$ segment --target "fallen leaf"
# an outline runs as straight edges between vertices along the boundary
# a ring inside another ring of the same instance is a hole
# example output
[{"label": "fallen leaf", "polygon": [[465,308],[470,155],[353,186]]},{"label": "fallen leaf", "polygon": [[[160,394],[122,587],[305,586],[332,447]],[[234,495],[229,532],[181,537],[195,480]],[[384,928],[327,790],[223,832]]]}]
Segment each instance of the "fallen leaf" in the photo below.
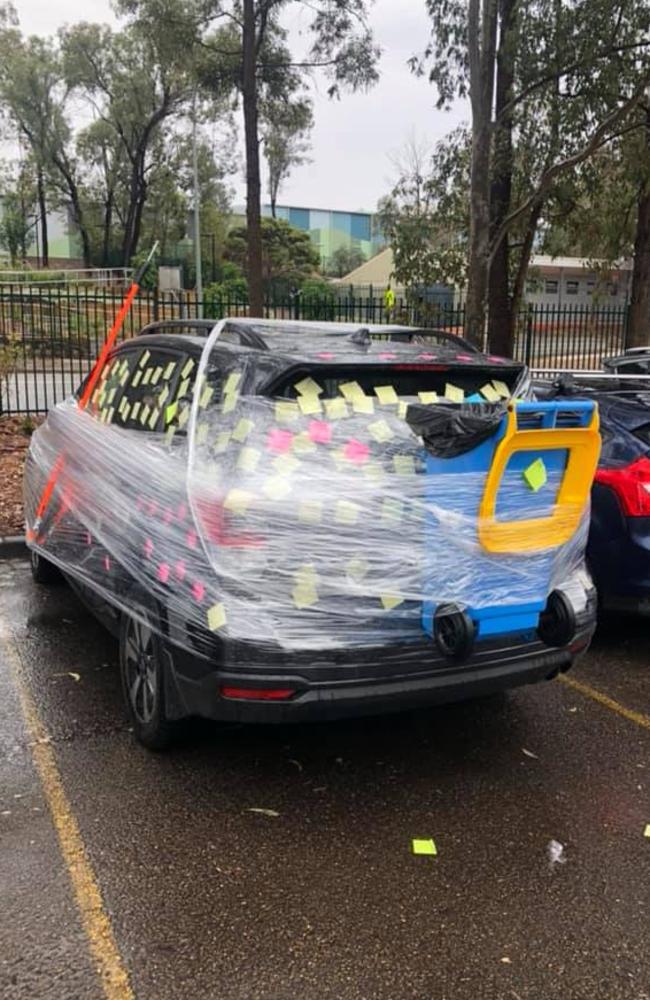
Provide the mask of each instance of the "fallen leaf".
[{"label": "fallen leaf", "polygon": [[271,817],[279,817],[280,813],[274,810],[265,808],[255,807],[249,807],[247,811]]},{"label": "fallen leaf", "polygon": [[81,675],[75,672],[70,671],[68,674],[71,678],[77,682],[80,682],[81,678]]},{"label": "fallen leaf", "polygon": [[522,748],[522,752],[527,756],[533,759],[539,759],[537,755],[530,751],[525,748]]},{"label": "fallen leaf", "polygon": [[501,963],[506,964],[512,964],[511,960],[509,957],[505,956],[500,959]]}]

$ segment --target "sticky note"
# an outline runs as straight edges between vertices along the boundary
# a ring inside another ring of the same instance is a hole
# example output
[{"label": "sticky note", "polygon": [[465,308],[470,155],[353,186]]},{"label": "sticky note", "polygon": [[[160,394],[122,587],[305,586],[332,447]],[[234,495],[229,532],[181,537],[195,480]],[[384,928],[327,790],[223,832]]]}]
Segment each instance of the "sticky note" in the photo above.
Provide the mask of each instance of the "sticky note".
[{"label": "sticky note", "polygon": [[227,621],[227,615],[223,604],[219,602],[210,607],[207,611],[207,618],[208,626],[211,631],[216,631],[223,627]]},{"label": "sticky note", "polygon": [[308,432],[302,432],[296,435],[293,439],[292,447],[296,454],[304,454],[315,451],[317,446],[310,438]]},{"label": "sticky note", "polygon": [[336,521],[341,524],[352,525],[357,523],[361,509],[358,504],[347,500],[339,500],[336,504],[335,517]]},{"label": "sticky note", "polygon": [[123,396],[120,402],[118,409],[118,414],[122,414],[125,408],[128,404],[127,397]]},{"label": "sticky note", "polygon": [[198,445],[202,445],[206,442],[209,429],[209,425],[205,422],[203,422],[198,425],[196,432],[196,442]]},{"label": "sticky note", "polygon": [[315,585],[318,579],[318,575],[313,563],[306,563],[301,566],[295,571],[294,576],[296,583],[310,583]]},{"label": "sticky note", "polygon": [[139,385],[142,378],[142,371],[138,370],[135,374],[132,381],[132,387],[136,387]]},{"label": "sticky note", "polygon": [[244,514],[255,498],[253,494],[244,490],[234,488],[229,491],[224,500],[224,508],[238,514]]},{"label": "sticky note", "polygon": [[298,511],[298,517],[301,522],[314,524],[321,523],[322,519],[322,501],[318,500],[304,500],[299,504]]},{"label": "sticky note", "polygon": [[322,387],[314,380],[310,377],[306,377],[293,386],[300,395],[319,395],[323,393]]},{"label": "sticky note", "polygon": [[131,412],[131,419],[135,420],[137,419],[141,404],[137,400],[133,405]]},{"label": "sticky note", "polygon": [[231,372],[226,379],[223,388],[224,395],[232,393],[237,390],[242,376],[242,372]]},{"label": "sticky note", "polygon": [[144,371],[141,381],[142,385],[148,385],[150,381],[153,374],[153,368],[147,367]]},{"label": "sticky note", "polygon": [[405,401],[400,401],[398,407],[398,416],[404,420],[406,417],[408,405]]},{"label": "sticky note", "polygon": [[176,362],[170,361],[166,366],[162,374],[163,380],[167,380],[171,378],[176,366]]},{"label": "sticky note", "polygon": [[346,444],[343,450],[343,455],[346,461],[356,464],[364,464],[368,459],[370,450],[368,445],[356,439],[350,439]]},{"label": "sticky note", "polygon": [[497,390],[492,385],[488,383],[481,387],[480,392],[485,399],[490,402],[498,402],[501,397]]},{"label": "sticky note", "polygon": [[307,415],[318,414],[322,412],[322,406],[320,400],[317,395],[314,394],[308,395],[299,396],[297,401],[300,409],[303,415]]},{"label": "sticky note", "polygon": [[275,417],[278,422],[283,423],[288,423],[296,420],[299,415],[298,405],[293,402],[279,400],[275,404]]},{"label": "sticky note", "polygon": [[412,851],[414,855],[422,855],[437,856],[437,849],[433,839],[413,839],[412,844]]},{"label": "sticky note", "polygon": [[126,370],[123,370],[120,376],[119,381],[120,386],[124,386],[127,380],[129,375],[129,370],[127,366]]},{"label": "sticky note", "polygon": [[538,458],[525,469],[522,471],[522,477],[529,488],[534,492],[538,492],[547,482],[547,472],[546,467],[542,459]]},{"label": "sticky note", "polygon": [[169,395],[169,386],[164,386],[162,390],[158,395],[157,400],[159,406],[163,405],[167,399]]},{"label": "sticky note", "polygon": [[295,435],[291,431],[277,428],[272,428],[268,433],[266,444],[268,450],[278,453],[285,453],[291,449]]},{"label": "sticky note", "polygon": [[174,419],[178,410],[178,402],[176,401],[168,405],[165,409],[165,423],[168,424]]},{"label": "sticky note", "polygon": [[222,406],[222,412],[225,414],[232,412],[235,408],[238,398],[238,393],[236,390],[224,395]]},{"label": "sticky note", "polygon": [[362,393],[354,398],[352,402],[353,408],[356,413],[370,414],[374,413],[374,400],[370,397]]},{"label": "sticky note", "polygon": [[395,498],[388,497],[383,499],[382,503],[381,520],[383,525],[400,522],[402,518],[404,505],[402,501]]},{"label": "sticky note", "polygon": [[199,407],[204,408],[208,406],[214,394],[214,388],[210,386],[205,386],[202,391],[199,401]]},{"label": "sticky note", "polygon": [[358,558],[352,558],[346,565],[346,575],[355,582],[360,582],[367,576],[369,569],[369,565],[366,559]]},{"label": "sticky note", "polygon": [[214,452],[220,453],[224,452],[227,448],[231,438],[231,433],[228,431],[223,431],[218,434],[214,448]]},{"label": "sticky note", "polygon": [[160,414],[159,409],[153,409],[149,418],[148,423],[149,429],[153,431],[158,421]]},{"label": "sticky note", "polygon": [[374,391],[381,405],[393,405],[398,404],[399,399],[395,389],[392,385],[387,385],[383,386],[378,386],[374,387]]},{"label": "sticky note", "polygon": [[151,384],[156,385],[161,377],[163,370],[163,366],[159,366],[155,368],[151,377]]},{"label": "sticky note", "polygon": [[318,599],[318,594],[314,585],[308,582],[304,582],[297,585],[292,592],[292,596],[294,604],[298,609],[302,609],[310,607],[317,603]]},{"label": "sticky note", "polygon": [[146,365],[151,355],[149,350],[145,350],[139,360],[138,365],[141,369]]},{"label": "sticky note", "polygon": [[644,837],[649,838],[650,838],[650,823],[645,826],[644,833]]},{"label": "sticky note", "polygon": [[375,441],[382,443],[389,441],[394,437],[393,431],[385,420],[382,419],[368,424],[368,431]]},{"label": "sticky note", "polygon": [[438,402],[438,396],[437,392],[433,391],[419,391],[418,396],[419,400],[424,404],[429,404]]},{"label": "sticky note", "polygon": [[413,456],[407,455],[395,455],[393,458],[393,464],[396,475],[409,475],[415,473],[415,461]]},{"label": "sticky note", "polygon": [[355,381],[351,382],[343,383],[339,384],[339,391],[348,401],[352,402],[356,397],[365,395],[360,385]]},{"label": "sticky note", "polygon": [[195,365],[194,359],[189,358],[186,362],[181,371],[181,378],[184,379],[188,377],[192,371]]},{"label": "sticky note", "polygon": [[377,462],[367,462],[362,469],[363,474],[367,480],[376,485],[382,482],[386,478],[385,473],[381,465]]},{"label": "sticky note", "polygon": [[146,403],[142,408],[140,412],[140,423],[144,426],[149,416],[150,408]]},{"label": "sticky note", "polygon": [[277,500],[284,499],[291,491],[291,484],[287,478],[277,475],[266,480],[262,488],[265,495],[270,499]]},{"label": "sticky note", "polygon": [[392,610],[404,601],[401,595],[393,593],[384,593],[379,596],[384,610]]},{"label": "sticky note", "polygon": [[445,398],[454,402],[464,402],[465,392],[460,388],[448,382],[445,387]]},{"label": "sticky note", "polygon": [[117,387],[113,387],[109,392],[107,398],[107,402],[109,405],[112,404],[115,397],[117,391]]},{"label": "sticky note", "polygon": [[314,420],[310,422],[307,433],[311,441],[315,443],[326,444],[330,443],[332,436],[332,427],[328,422],[320,420]]},{"label": "sticky note", "polygon": [[492,379],[492,385],[501,398],[509,398],[511,394],[509,388],[502,380]]},{"label": "sticky note", "polygon": [[164,438],[164,443],[169,446],[171,443],[176,431],[175,425],[170,424],[166,431]]},{"label": "sticky note", "polygon": [[190,383],[190,379],[188,378],[180,383],[177,393],[177,399],[183,398],[187,393],[189,389]]},{"label": "sticky note", "polygon": [[277,473],[281,475],[289,475],[296,471],[301,466],[301,462],[292,454],[281,454],[274,459],[272,464]]},{"label": "sticky note", "polygon": [[190,408],[188,405],[184,405],[179,411],[178,418],[178,427],[182,429],[187,425],[189,419],[190,413]]},{"label": "sticky note", "polygon": [[330,420],[339,419],[347,417],[349,414],[345,399],[341,397],[337,397],[332,399],[328,399],[324,401],[326,413]]},{"label": "sticky note", "polygon": [[245,418],[241,418],[232,432],[232,439],[241,443],[244,442],[254,428],[254,423],[252,420]]},{"label": "sticky note", "polygon": [[251,447],[246,446],[241,449],[237,462],[237,468],[248,472],[252,472],[256,469],[261,457],[261,453],[257,450]]}]

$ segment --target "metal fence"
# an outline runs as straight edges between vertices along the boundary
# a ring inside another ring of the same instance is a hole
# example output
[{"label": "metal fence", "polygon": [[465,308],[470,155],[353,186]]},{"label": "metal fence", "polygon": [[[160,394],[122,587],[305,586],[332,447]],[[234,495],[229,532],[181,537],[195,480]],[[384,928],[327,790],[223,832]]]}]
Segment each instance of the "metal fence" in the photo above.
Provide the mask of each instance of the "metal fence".
[{"label": "metal fence", "polygon": [[[0,413],[41,413],[73,391],[89,369],[99,351],[121,301],[122,291],[112,288],[20,286],[0,285]],[[530,307],[523,308],[517,326],[513,356],[536,368],[599,368],[602,357],[622,351],[626,345],[626,308]],[[267,318],[341,321],[364,323],[398,322],[445,329],[463,335],[464,308],[434,303],[397,301],[388,317],[382,298],[335,294],[323,297],[305,297],[297,294],[288,301],[268,301],[264,307]],[[215,319],[249,314],[247,302],[208,296],[201,304],[192,292],[164,293],[144,291],[137,297],[122,334],[130,338],[149,322],[158,319],[193,318],[200,314]]]}]

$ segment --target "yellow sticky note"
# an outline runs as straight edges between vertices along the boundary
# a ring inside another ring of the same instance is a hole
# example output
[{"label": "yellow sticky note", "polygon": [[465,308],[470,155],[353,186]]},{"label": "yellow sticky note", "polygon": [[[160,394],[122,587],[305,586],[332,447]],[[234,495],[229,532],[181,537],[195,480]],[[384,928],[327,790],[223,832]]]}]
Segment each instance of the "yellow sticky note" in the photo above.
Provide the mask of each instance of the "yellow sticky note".
[{"label": "yellow sticky note", "polygon": [[398,404],[399,399],[395,389],[392,385],[387,385],[383,386],[378,386],[374,387],[374,391],[381,405],[393,405]]},{"label": "yellow sticky note", "polygon": [[242,376],[242,372],[231,372],[226,379],[223,389],[224,395],[232,393],[237,390]]},{"label": "yellow sticky note", "polygon": [[351,501],[345,500],[340,500],[336,502],[335,520],[339,523],[347,525],[352,525],[357,523],[361,509],[359,505]]},{"label": "yellow sticky note", "polygon": [[415,473],[415,461],[413,456],[407,455],[395,455],[393,459],[393,464],[396,475],[410,475]]},{"label": "yellow sticky note", "polygon": [[296,586],[292,592],[293,601],[296,608],[301,609],[310,607],[317,603],[318,599],[318,594],[316,588],[310,583],[301,583]]},{"label": "yellow sticky note", "polygon": [[239,393],[235,390],[224,395],[222,406],[222,412],[225,414],[232,412],[235,408],[238,398]]},{"label": "yellow sticky note", "polygon": [[413,839],[412,844],[412,850],[414,855],[420,855],[437,856],[437,849],[433,839]]},{"label": "yellow sticky note", "polygon": [[356,381],[349,382],[340,384],[339,391],[348,401],[352,402],[356,397],[365,395],[362,388]]},{"label": "yellow sticky note", "polygon": [[176,362],[170,361],[166,366],[163,372],[163,380],[167,380],[171,378],[176,366]]},{"label": "yellow sticky note", "polygon": [[163,372],[163,367],[159,366],[155,368],[151,377],[151,384],[156,385],[158,382]]},{"label": "yellow sticky note", "polygon": [[227,615],[223,604],[219,602],[210,607],[207,612],[207,618],[208,626],[211,631],[217,631],[225,625],[227,621]]},{"label": "yellow sticky note", "polygon": [[198,425],[196,432],[196,442],[198,445],[202,445],[206,442],[208,434],[209,428],[209,424],[203,422]]},{"label": "yellow sticky note", "polygon": [[408,405],[406,401],[400,401],[398,405],[398,415],[401,419],[405,419],[406,417]]},{"label": "yellow sticky note", "polygon": [[369,565],[366,559],[358,558],[352,558],[346,565],[346,575],[355,582],[360,582],[367,576],[369,569]]},{"label": "yellow sticky note", "polygon": [[145,349],[139,360],[138,365],[141,369],[146,365],[149,360],[150,356],[150,351]]},{"label": "yellow sticky note", "polygon": [[322,387],[314,380],[310,377],[306,377],[293,386],[300,395],[319,395],[323,393]]},{"label": "yellow sticky note", "polygon": [[400,605],[404,599],[401,595],[393,593],[384,593],[379,596],[384,610],[391,610]]},{"label": "yellow sticky note", "polygon": [[365,478],[372,483],[376,485],[382,482],[386,478],[385,473],[381,465],[377,462],[367,462],[362,468],[362,472]]},{"label": "yellow sticky note", "polygon": [[418,396],[419,400],[424,404],[429,404],[438,402],[438,396],[437,392],[433,391],[419,391]]},{"label": "yellow sticky note", "polygon": [[509,398],[511,394],[509,388],[502,380],[492,379],[492,385],[501,398]]},{"label": "yellow sticky note", "polygon": [[128,365],[125,370],[122,370],[119,380],[120,386],[124,386],[128,378],[129,374]]},{"label": "yellow sticky note", "polygon": [[309,583],[316,585],[318,578],[317,572],[313,563],[306,563],[301,566],[295,571],[294,576],[296,583]]},{"label": "yellow sticky note", "polygon": [[146,403],[140,411],[140,422],[142,426],[144,426],[149,416],[150,408]]},{"label": "yellow sticky note", "polygon": [[169,446],[170,445],[175,434],[176,430],[175,426],[173,424],[168,427],[164,437],[164,443]]},{"label": "yellow sticky note", "polygon": [[138,369],[135,374],[132,381],[132,387],[136,387],[139,385],[142,378],[142,370]]},{"label": "yellow sticky note", "polygon": [[158,420],[160,415],[159,409],[154,409],[151,413],[148,422],[149,429],[153,431]]},{"label": "yellow sticky note", "polygon": [[127,404],[127,399],[124,395],[120,402],[118,409],[118,414],[122,414]]},{"label": "yellow sticky note", "polygon": [[298,510],[298,516],[299,520],[305,523],[316,524],[321,523],[322,519],[322,501],[318,500],[305,500],[300,503]]},{"label": "yellow sticky note", "polygon": [[256,469],[261,457],[261,453],[254,448],[245,446],[241,450],[237,462],[237,467],[243,471],[252,472]]},{"label": "yellow sticky note", "polygon": [[644,837],[649,838],[650,838],[650,823],[645,826],[644,833]]},{"label": "yellow sticky note", "polygon": [[298,405],[296,403],[287,401],[277,401],[275,404],[275,417],[278,422],[287,423],[295,421],[299,415]]},{"label": "yellow sticky note", "polygon": [[218,434],[214,449],[215,453],[221,453],[226,450],[231,439],[231,432],[227,431],[223,431]]},{"label": "yellow sticky note", "polygon": [[183,398],[187,393],[189,389],[190,383],[190,379],[188,378],[180,383],[177,393],[177,399]]},{"label": "yellow sticky note", "polygon": [[391,440],[394,436],[393,432],[387,422],[384,419],[368,424],[368,431],[375,440],[381,443]]},{"label": "yellow sticky note", "polygon": [[210,386],[205,386],[202,391],[199,401],[199,407],[204,408],[208,406],[214,394],[214,388]]},{"label": "yellow sticky note", "polygon": [[400,522],[402,518],[404,503],[396,498],[384,498],[382,502],[381,520],[384,525]]},{"label": "yellow sticky note", "polygon": [[296,457],[289,453],[285,453],[277,456],[272,463],[277,473],[281,475],[289,475],[296,471],[301,466],[301,462]]},{"label": "yellow sticky note", "polygon": [[306,454],[315,451],[317,446],[309,437],[308,432],[302,432],[293,438],[292,447],[297,454]]},{"label": "yellow sticky note", "polygon": [[347,405],[345,399],[341,397],[334,397],[336,398],[324,400],[324,403],[327,416],[330,420],[345,418],[349,415]]},{"label": "yellow sticky note", "polygon": [[133,405],[131,412],[131,419],[137,419],[141,404],[137,400]]},{"label": "yellow sticky note", "polygon": [[464,391],[460,388],[448,382],[445,387],[445,398],[454,402],[463,402],[465,397]]},{"label": "yellow sticky note", "polygon": [[122,412],[122,417],[124,424],[128,421],[131,409],[130,405],[127,401]]},{"label": "yellow sticky note", "polygon": [[498,402],[501,397],[498,391],[489,383],[488,383],[479,389],[480,394],[489,402]]},{"label": "yellow sticky note", "polygon": [[355,396],[352,402],[353,408],[356,413],[370,414],[374,413],[374,402],[372,397],[362,394]]},{"label": "yellow sticky note", "polygon": [[141,381],[142,385],[148,385],[151,380],[153,373],[153,369],[149,367],[144,370],[144,373]]},{"label": "yellow sticky note", "polygon": [[241,443],[243,443],[254,428],[254,423],[252,420],[245,418],[240,418],[232,433],[232,439]]},{"label": "yellow sticky note", "polygon": [[238,514],[244,514],[255,498],[253,494],[247,491],[233,487],[227,494],[224,501],[224,508]]},{"label": "yellow sticky note", "polygon": [[181,378],[184,379],[188,377],[192,371],[195,365],[194,359],[189,358],[186,362],[181,371]]},{"label": "yellow sticky note", "polygon": [[109,392],[107,398],[107,402],[109,405],[112,404],[115,397],[117,391],[117,387],[113,387]]},{"label": "yellow sticky note", "polygon": [[321,414],[322,408],[320,400],[317,395],[313,394],[311,395],[303,395],[298,397],[298,405],[303,415]]},{"label": "yellow sticky note", "polygon": [[185,427],[188,422],[191,411],[189,405],[185,405],[179,410],[178,417],[178,427],[182,429]]},{"label": "yellow sticky note", "polygon": [[266,480],[262,488],[265,495],[270,499],[277,500],[284,499],[291,491],[291,486],[290,482],[287,478],[277,475]]}]

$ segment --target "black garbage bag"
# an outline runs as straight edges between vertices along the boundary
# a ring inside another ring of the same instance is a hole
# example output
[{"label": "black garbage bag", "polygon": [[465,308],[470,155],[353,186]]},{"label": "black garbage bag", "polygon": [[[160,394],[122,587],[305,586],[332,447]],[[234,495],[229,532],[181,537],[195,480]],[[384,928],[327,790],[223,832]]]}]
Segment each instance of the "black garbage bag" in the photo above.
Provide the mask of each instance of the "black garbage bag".
[{"label": "black garbage bag", "polygon": [[426,448],[436,458],[452,458],[465,453],[478,446],[495,433],[507,409],[507,402],[490,404],[454,406],[446,404],[410,404],[407,410],[406,420],[413,431],[422,438]]}]

